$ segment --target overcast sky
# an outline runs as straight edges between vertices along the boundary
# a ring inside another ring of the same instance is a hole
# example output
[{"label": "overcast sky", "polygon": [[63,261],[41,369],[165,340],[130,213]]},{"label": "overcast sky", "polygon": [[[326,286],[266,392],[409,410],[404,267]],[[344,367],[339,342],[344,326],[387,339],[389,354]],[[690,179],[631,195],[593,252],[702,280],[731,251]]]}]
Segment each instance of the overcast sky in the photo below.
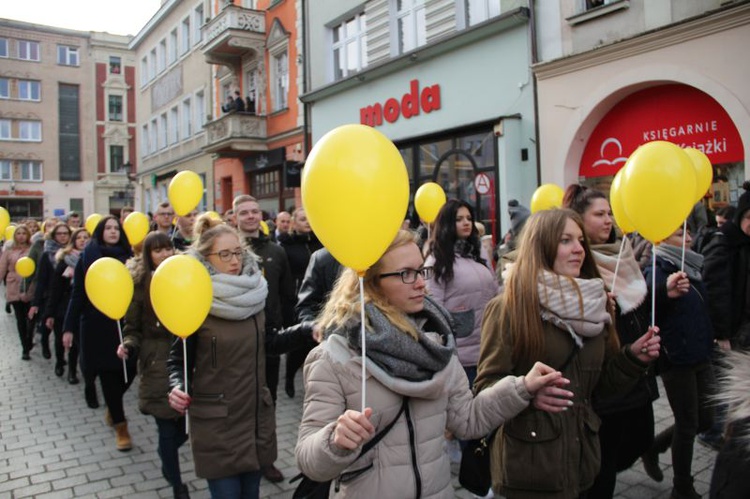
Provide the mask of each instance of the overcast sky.
[{"label": "overcast sky", "polygon": [[115,34],[128,35],[135,35],[148,21],[156,12],[161,4],[160,0],[0,0],[0,18],[3,18],[84,31],[104,31]]}]

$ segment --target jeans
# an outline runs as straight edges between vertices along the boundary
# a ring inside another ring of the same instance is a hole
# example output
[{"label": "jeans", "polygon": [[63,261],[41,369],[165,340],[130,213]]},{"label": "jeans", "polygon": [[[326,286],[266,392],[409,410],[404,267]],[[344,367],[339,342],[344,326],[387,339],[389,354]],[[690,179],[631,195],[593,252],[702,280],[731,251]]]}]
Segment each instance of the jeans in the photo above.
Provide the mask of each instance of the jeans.
[{"label": "jeans", "polygon": [[211,479],[207,480],[210,493],[212,499],[259,499],[259,494],[260,482],[262,474],[259,469],[258,471],[248,472],[220,479]]},{"label": "jeans", "polygon": [[154,417],[158,430],[158,444],[157,451],[162,463],[162,473],[165,479],[174,487],[178,486],[182,484],[179,460],[179,449],[187,439],[187,435],[185,432],[185,421],[184,417],[176,419],[165,419]]}]

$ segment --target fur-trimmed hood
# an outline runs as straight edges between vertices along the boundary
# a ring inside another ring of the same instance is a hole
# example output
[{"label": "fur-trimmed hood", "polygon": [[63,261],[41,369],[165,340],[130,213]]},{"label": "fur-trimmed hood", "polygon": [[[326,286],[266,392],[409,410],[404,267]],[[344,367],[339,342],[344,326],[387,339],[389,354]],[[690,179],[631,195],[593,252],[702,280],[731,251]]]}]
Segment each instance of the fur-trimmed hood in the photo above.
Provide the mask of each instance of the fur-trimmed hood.
[{"label": "fur-trimmed hood", "polygon": [[131,258],[126,262],[126,266],[132,277],[135,287],[139,286],[143,281],[145,276],[145,269],[142,255],[138,255]]},{"label": "fur-trimmed hood", "polygon": [[739,423],[734,426],[735,436],[741,440],[746,449],[750,451],[750,352],[730,351],[725,358],[724,368],[718,373],[720,384],[720,390],[716,397],[717,401],[728,404],[726,419],[727,423]]}]

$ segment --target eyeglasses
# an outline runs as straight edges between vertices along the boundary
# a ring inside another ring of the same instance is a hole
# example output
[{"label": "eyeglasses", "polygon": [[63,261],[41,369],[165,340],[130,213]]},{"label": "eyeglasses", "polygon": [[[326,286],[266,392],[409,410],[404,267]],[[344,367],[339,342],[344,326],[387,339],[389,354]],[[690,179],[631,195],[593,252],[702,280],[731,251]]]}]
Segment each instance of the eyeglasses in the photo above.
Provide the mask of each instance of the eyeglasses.
[{"label": "eyeglasses", "polygon": [[412,284],[416,282],[418,275],[421,275],[424,280],[430,280],[433,276],[433,267],[423,267],[419,269],[406,269],[396,272],[385,273],[378,276],[381,278],[388,277],[399,276],[404,284]]},{"label": "eyeglasses", "polygon": [[230,262],[232,259],[232,257],[236,257],[238,261],[242,261],[243,255],[243,251],[241,250],[232,251],[228,250],[223,250],[221,251],[207,254],[208,256],[213,255],[217,255],[222,262]]},{"label": "eyeglasses", "polygon": [[174,215],[174,213],[158,213],[155,215],[160,216],[166,216],[173,217]]}]

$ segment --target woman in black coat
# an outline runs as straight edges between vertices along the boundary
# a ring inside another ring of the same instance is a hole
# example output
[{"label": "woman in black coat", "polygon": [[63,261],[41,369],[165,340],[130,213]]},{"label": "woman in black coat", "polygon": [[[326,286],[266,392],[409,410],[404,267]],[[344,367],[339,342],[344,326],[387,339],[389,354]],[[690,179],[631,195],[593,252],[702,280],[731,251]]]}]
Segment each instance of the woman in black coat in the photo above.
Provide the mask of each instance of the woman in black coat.
[{"label": "woman in black coat", "polygon": [[127,382],[124,378],[122,361],[115,354],[120,343],[117,323],[98,310],[91,302],[85,291],[85,275],[91,265],[101,257],[111,257],[125,263],[132,254],[130,246],[119,220],[115,216],[107,215],[100,221],[75,268],[71,298],[65,319],[63,342],[65,348],[71,348],[76,334],[80,343],[81,365],[84,376],[90,378],[99,377],[107,409],[105,421],[116,430],[116,448],[121,451],[131,450],[132,446],[123,407],[123,396],[132,382],[136,372],[136,356],[131,356],[126,363],[127,369]]}]

